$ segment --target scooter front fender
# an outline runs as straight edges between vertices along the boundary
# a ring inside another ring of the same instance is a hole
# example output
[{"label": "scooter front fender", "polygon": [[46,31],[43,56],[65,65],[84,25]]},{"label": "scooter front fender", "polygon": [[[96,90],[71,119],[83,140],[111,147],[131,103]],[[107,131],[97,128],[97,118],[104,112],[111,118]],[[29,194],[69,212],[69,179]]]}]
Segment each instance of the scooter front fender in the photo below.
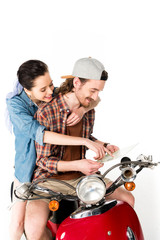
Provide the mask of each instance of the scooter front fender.
[{"label": "scooter front fender", "polygon": [[[69,217],[62,222],[59,227],[56,236],[56,240],[130,240],[128,239],[137,240],[144,240],[143,234],[140,223],[136,214],[132,207],[130,207],[127,203],[121,202],[117,202],[117,204],[113,207],[107,211],[99,215],[91,216],[83,218],[75,219]],[[134,238],[129,237],[127,230],[129,228],[133,234]]]}]

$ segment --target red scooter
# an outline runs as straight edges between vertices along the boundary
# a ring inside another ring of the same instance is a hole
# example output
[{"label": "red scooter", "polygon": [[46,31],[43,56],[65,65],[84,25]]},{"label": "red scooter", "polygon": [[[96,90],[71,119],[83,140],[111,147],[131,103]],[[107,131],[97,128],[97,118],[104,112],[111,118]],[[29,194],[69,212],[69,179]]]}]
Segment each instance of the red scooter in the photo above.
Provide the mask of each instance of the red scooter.
[{"label": "red scooter", "polygon": [[[50,209],[55,212],[47,224],[48,228],[52,231],[53,239],[60,240],[144,240],[144,238],[141,226],[137,216],[133,208],[126,203],[117,200],[109,201],[106,200],[109,195],[113,193],[116,189],[122,185],[129,191],[134,190],[135,186],[134,180],[139,172],[144,168],[152,168],[158,165],[158,163],[152,163],[152,156],[148,156],[140,155],[136,161],[132,161],[127,157],[122,158],[121,163],[117,164],[110,168],[102,175],[95,175],[85,176],[78,184],[75,190],[76,196],[64,195],[62,193],[58,193],[40,186],[40,182],[49,181],[58,181],[54,179],[46,179],[38,180],[34,183],[29,185],[24,184],[14,192],[19,199],[27,200],[32,193],[38,199],[46,198],[51,200],[49,205]],[[113,183],[107,190],[103,179],[108,173],[118,167],[120,170],[120,175]],[[62,181],[58,180],[62,183],[73,189],[74,187]],[[57,210],[56,222],[54,215],[56,210]],[[46,196],[41,196],[42,191]]]}]

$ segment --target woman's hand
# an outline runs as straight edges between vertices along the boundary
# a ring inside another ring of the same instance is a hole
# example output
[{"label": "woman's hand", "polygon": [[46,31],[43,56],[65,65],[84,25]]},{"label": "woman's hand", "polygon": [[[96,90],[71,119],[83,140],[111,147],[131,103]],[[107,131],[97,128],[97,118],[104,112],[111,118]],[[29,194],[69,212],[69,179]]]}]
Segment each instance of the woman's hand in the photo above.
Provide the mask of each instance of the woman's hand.
[{"label": "woman's hand", "polygon": [[104,147],[104,149],[105,153],[109,154],[110,156],[114,157],[113,153],[119,150],[119,148],[118,147],[114,145],[109,144],[108,143],[106,147],[103,146],[106,144],[104,142],[97,140],[95,142],[100,145]]},{"label": "woman's hand", "polygon": [[82,107],[80,107],[77,109],[73,110],[73,111],[69,116],[67,120],[67,126],[73,126],[75,125],[82,119],[83,115],[89,111],[94,108],[99,104],[100,100],[99,96],[96,101],[92,101],[90,106],[86,108],[81,106]]},{"label": "woman's hand", "polygon": [[67,126],[73,126],[77,124],[82,118],[85,112],[84,113],[84,108],[83,107],[79,107],[81,108],[76,109],[71,113],[67,119]]},{"label": "woman's hand", "polygon": [[101,144],[99,142],[93,141],[89,139],[84,138],[84,145],[88,148],[96,153],[95,157],[94,158],[94,159],[99,160],[101,159],[106,155],[107,149]]}]

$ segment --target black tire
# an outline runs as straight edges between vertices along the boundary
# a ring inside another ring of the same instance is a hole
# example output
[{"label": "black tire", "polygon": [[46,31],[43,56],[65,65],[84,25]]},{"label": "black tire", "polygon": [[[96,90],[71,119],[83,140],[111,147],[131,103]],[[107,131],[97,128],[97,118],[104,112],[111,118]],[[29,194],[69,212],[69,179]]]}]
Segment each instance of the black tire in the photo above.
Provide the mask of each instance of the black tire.
[{"label": "black tire", "polygon": [[13,194],[14,186],[14,182],[11,183],[10,194],[11,198],[11,202],[13,202]]}]

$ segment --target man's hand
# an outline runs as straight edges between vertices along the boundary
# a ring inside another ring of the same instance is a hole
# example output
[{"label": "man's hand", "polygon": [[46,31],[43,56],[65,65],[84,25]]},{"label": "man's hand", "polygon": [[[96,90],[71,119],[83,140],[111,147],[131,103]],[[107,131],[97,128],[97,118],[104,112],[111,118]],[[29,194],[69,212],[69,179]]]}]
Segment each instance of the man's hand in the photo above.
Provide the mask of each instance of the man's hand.
[{"label": "man's hand", "polygon": [[[106,148],[107,148],[107,152],[108,154],[112,156],[113,154],[115,152],[119,150],[119,148],[118,147],[114,145],[108,144]],[[112,155],[111,155],[111,154],[112,154]]]},{"label": "man's hand", "polygon": [[92,160],[88,159],[82,159],[74,162],[76,162],[76,168],[77,168],[76,170],[81,172],[86,175],[91,175],[97,173],[100,167],[101,168],[103,165],[103,163],[96,162]]},{"label": "man's hand", "polygon": [[60,172],[77,171],[79,171],[86,175],[89,175],[97,173],[100,167],[101,168],[103,165],[103,163],[98,162],[88,159],[79,159],[81,160],[67,161],[62,161],[64,160],[58,161],[57,166],[57,171]]}]

